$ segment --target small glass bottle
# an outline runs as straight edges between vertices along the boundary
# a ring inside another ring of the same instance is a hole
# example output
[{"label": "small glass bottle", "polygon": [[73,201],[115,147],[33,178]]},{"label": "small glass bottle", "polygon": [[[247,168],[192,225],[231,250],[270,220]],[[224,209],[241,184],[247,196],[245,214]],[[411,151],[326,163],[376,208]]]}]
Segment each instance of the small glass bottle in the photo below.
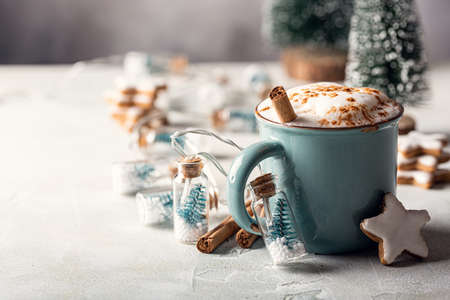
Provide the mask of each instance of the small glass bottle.
[{"label": "small glass bottle", "polygon": [[147,124],[145,124],[134,130],[135,131],[132,138],[139,148],[143,148],[147,147],[156,143],[161,143],[170,144],[171,140],[170,139],[170,135],[175,131],[172,129],[162,125],[157,125],[160,127],[152,127]]},{"label": "small glass bottle", "polygon": [[170,183],[169,171],[164,163],[158,162],[151,160],[140,160],[136,161],[132,161],[114,162],[112,165],[112,170],[113,188],[115,193],[126,195],[130,194],[134,194],[140,191]]},{"label": "small glass bottle", "polygon": [[250,188],[252,196],[252,208],[253,212],[256,217],[264,241],[272,259],[274,265],[287,265],[300,262],[307,254],[298,232],[297,224],[290,205],[284,192],[276,189],[273,175],[269,173],[261,176],[257,178],[250,183]]},{"label": "small glass bottle", "polygon": [[136,193],[136,201],[140,222],[144,225],[153,225],[171,222],[173,214],[173,194],[172,187],[169,185],[153,188]]},{"label": "small glass bottle", "polygon": [[197,242],[200,237],[208,231],[209,219],[209,203],[208,180],[206,176],[202,174],[203,164],[202,160],[198,157],[187,157],[178,162],[178,172],[173,182],[174,211],[173,215],[174,221],[174,229],[175,237],[178,241],[189,244],[193,244]]},{"label": "small glass bottle", "polygon": [[213,112],[210,119],[213,127],[217,130],[221,131],[242,132],[250,132],[257,133],[257,125],[256,118],[253,112],[248,110],[237,108],[228,108],[224,109],[217,110]]}]

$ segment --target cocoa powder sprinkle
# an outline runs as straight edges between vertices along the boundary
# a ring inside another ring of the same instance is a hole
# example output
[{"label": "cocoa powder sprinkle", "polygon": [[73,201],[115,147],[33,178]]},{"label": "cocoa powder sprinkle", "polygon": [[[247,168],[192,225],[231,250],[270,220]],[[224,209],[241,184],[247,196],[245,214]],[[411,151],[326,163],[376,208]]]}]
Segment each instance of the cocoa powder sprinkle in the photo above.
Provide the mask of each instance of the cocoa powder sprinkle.
[{"label": "cocoa powder sprinkle", "polygon": [[330,107],[332,108],[326,113],[328,114],[336,112],[336,110],[337,110],[335,106]]},{"label": "cocoa powder sprinkle", "polygon": [[319,121],[320,125],[325,126],[327,126],[329,123],[330,122],[326,119],[322,119]]}]

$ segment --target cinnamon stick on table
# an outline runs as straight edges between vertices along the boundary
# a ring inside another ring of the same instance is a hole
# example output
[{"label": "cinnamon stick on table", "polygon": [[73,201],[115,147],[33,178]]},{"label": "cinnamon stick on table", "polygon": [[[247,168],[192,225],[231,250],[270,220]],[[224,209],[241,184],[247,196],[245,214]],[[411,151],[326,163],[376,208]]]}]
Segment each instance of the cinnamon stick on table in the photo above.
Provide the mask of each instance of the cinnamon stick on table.
[{"label": "cinnamon stick on table", "polygon": [[278,86],[273,88],[269,94],[269,96],[272,101],[273,106],[278,116],[282,123],[289,122],[295,120],[297,116],[287,95],[285,90],[282,86]]},{"label": "cinnamon stick on table", "polygon": [[[227,239],[231,236],[235,234],[240,228],[231,216],[226,217],[220,224],[213,229],[208,232],[201,237],[200,238],[197,243],[197,248],[200,252],[207,253],[211,253],[221,244]],[[246,205],[247,211],[250,213],[251,210],[249,201]]]},{"label": "cinnamon stick on table", "polygon": [[236,241],[239,246],[246,249],[251,247],[256,240],[257,240],[259,236],[248,232],[243,229],[240,229],[236,234]]},{"label": "cinnamon stick on table", "polygon": [[[256,235],[248,232],[243,229],[240,229],[236,234],[235,238],[237,243],[241,248],[246,248],[244,249],[250,248],[257,239],[258,239],[259,235]],[[260,213],[261,217],[262,216],[264,215],[263,208]],[[249,215],[253,216],[253,211],[251,211]],[[260,230],[256,228],[252,229],[258,230]]]},{"label": "cinnamon stick on table", "polygon": [[218,207],[218,197],[219,197],[217,192],[215,191],[211,192],[210,191],[209,198],[210,209],[215,208],[217,211]]}]

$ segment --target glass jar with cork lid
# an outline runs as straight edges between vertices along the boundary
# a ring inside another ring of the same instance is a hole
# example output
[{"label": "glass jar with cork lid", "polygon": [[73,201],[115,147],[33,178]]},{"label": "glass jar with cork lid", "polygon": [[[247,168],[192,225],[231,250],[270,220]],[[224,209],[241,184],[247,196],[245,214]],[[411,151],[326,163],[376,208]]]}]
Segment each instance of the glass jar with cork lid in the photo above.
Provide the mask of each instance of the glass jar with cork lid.
[{"label": "glass jar with cork lid", "polygon": [[209,205],[208,178],[201,172],[204,165],[202,159],[197,156],[191,156],[184,158],[178,162],[178,172],[173,181],[174,213],[174,229],[175,237],[179,242],[190,244],[196,243],[199,238],[208,231],[209,219]]},{"label": "glass jar with cork lid", "polygon": [[255,216],[264,241],[272,259],[274,265],[287,265],[300,262],[308,255],[300,238],[296,221],[286,195],[282,190],[277,189],[275,182],[276,177],[273,174],[269,173],[258,177],[249,183],[249,187],[252,197],[252,209]]}]

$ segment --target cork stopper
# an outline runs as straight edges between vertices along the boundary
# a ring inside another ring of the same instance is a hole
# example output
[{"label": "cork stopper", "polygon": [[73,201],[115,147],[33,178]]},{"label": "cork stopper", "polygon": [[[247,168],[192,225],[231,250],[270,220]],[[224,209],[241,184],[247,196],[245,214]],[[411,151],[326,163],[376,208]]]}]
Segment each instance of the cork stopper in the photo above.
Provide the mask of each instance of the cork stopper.
[{"label": "cork stopper", "polygon": [[186,157],[179,161],[178,166],[178,170],[183,174],[184,178],[195,178],[200,176],[203,168],[203,163],[201,159],[202,158],[197,157],[193,156],[195,157]]},{"label": "cork stopper", "polygon": [[189,63],[187,57],[182,55],[178,55],[180,56],[175,56],[170,59],[169,64],[169,69],[172,73],[179,74],[183,74],[185,71]]},{"label": "cork stopper", "polygon": [[156,85],[153,96],[153,100],[156,100],[159,94],[160,93],[166,91],[167,91],[167,84],[158,84],[160,85]]},{"label": "cork stopper", "polygon": [[264,87],[261,91],[257,93],[257,95],[260,100],[264,100],[270,92],[271,90],[270,86],[264,86]]},{"label": "cork stopper", "polygon": [[250,182],[250,186],[251,186],[255,195],[258,199],[261,198],[268,198],[274,196],[276,192],[275,189],[275,185],[273,181],[274,177],[271,173],[268,173],[258,177],[254,180]]},{"label": "cork stopper", "polygon": [[293,109],[285,90],[282,86],[277,86],[270,91],[269,96],[272,101],[273,106],[278,116],[282,123],[289,122],[295,120],[297,116]]},{"label": "cork stopper", "polygon": [[151,134],[153,130],[146,124],[145,124],[138,130],[137,135],[138,141],[138,146],[141,148],[148,146],[147,136]]},{"label": "cork stopper", "polygon": [[174,161],[170,163],[169,162],[168,169],[169,173],[171,178],[173,179],[176,175],[178,171],[177,162],[178,161]]},{"label": "cork stopper", "polygon": [[220,110],[216,110],[211,114],[210,119],[211,122],[213,127],[216,129],[220,130],[224,128],[229,118],[229,114],[227,114],[225,110],[221,109]]}]

